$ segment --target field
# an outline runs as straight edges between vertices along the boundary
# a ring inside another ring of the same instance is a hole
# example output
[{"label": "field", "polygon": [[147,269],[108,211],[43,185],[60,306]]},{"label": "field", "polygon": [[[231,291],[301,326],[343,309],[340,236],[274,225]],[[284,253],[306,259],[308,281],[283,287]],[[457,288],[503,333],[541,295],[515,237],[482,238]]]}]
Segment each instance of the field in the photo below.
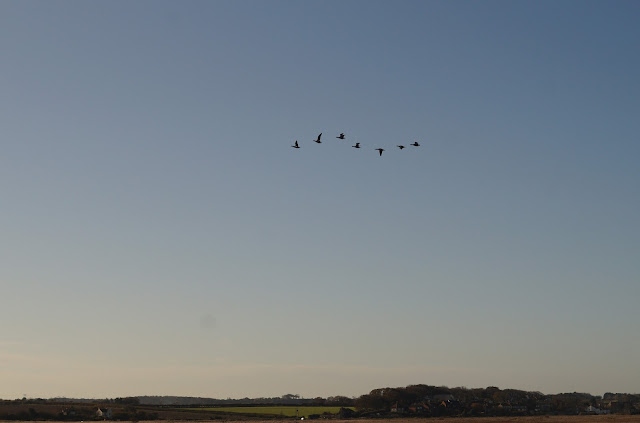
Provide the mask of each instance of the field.
[{"label": "field", "polygon": [[[594,416],[586,415],[584,416],[543,416],[509,417],[449,418],[404,418],[382,419],[359,419],[343,420],[331,420],[332,423],[439,423],[437,422],[446,423],[640,423],[640,415],[608,415]],[[171,420],[171,423],[211,423],[210,419],[194,420],[177,420]],[[18,421],[6,421],[0,420],[0,423],[18,423]],[[257,423],[262,420],[246,420],[249,423]],[[275,420],[264,420],[265,423],[271,423]],[[233,423],[241,423],[245,420],[237,420]],[[146,423],[141,421],[136,423]]]},{"label": "field", "polygon": [[640,415],[569,415],[551,416],[547,415],[545,416],[523,416],[501,417],[469,417],[465,418],[459,417],[431,418],[408,418],[386,419],[361,419],[333,421],[335,423],[339,422],[344,423],[357,421],[357,423],[381,423],[385,421],[392,423],[640,423]]},{"label": "field", "polygon": [[[640,415],[603,415],[597,416],[585,415],[583,416],[537,416],[515,417],[502,417],[434,418],[405,418],[379,419],[359,418],[347,420],[331,419],[330,423],[640,423]],[[173,423],[211,423],[211,417],[200,418],[193,418],[195,412],[191,411],[191,418],[171,418],[163,420]],[[235,423],[257,423],[261,422],[268,423],[272,423],[277,420],[268,418],[266,414],[264,419],[247,418],[241,417],[237,420],[231,418],[222,420],[231,421]],[[19,423],[18,420],[7,421],[0,419],[0,423]],[[288,421],[295,420],[295,417],[288,417],[283,414],[283,419]],[[264,407],[269,409],[278,408],[291,408],[289,407]],[[158,419],[147,423],[157,423]],[[231,416],[236,413],[230,412],[227,416]],[[228,408],[246,408],[244,407],[225,407]],[[299,410],[305,408],[299,406]],[[136,423],[144,423],[146,422],[140,421]],[[314,407],[317,409],[322,407]]]},{"label": "field", "polygon": [[305,406],[268,406],[262,407],[241,406],[237,407],[222,407],[192,408],[188,410],[201,411],[228,413],[251,414],[260,414],[273,416],[294,417],[309,417],[309,415],[317,414],[319,415],[324,413],[337,414],[341,407]]},{"label": "field", "polygon": [[[470,417],[464,418],[456,417],[434,418],[403,418],[381,419],[360,418],[344,420],[334,419],[330,420],[331,423],[640,423],[640,415],[582,415],[578,416],[533,416],[511,417]],[[188,422],[175,420],[170,423],[197,423],[193,421]],[[257,423],[261,420],[246,420],[246,423]],[[272,423],[274,420],[264,420],[265,423]],[[242,423],[244,420],[238,420],[233,423]]]}]

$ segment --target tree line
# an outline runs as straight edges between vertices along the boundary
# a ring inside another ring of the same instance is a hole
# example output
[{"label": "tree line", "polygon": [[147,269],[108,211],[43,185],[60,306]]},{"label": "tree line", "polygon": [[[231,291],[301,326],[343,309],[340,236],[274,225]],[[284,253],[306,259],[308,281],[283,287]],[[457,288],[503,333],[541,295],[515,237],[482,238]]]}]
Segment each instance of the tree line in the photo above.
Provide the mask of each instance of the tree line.
[{"label": "tree line", "polygon": [[[296,394],[287,394],[277,397],[244,398],[238,399],[220,399],[196,397],[162,396],[142,396],[107,399],[78,399],[68,398],[0,400],[0,420],[75,420],[79,418],[89,420],[98,407],[113,409],[114,419],[137,420],[158,418],[151,410],[160,410],[165,407],[178,408],[235,405],[253,406],[268,405],[342,406],[342,416],[349,417],[353,415],[372,416],[407,415],[434,416],[476,416],[591,413],[640,414],[640,394],[616,393],[606,393],[602,396],[595,396],[588,393],[572,393],[546,394],[536,391],[528,391],[513,389],[501,389],[497,387],[476,388],[437,386],[419,384],[402,387],[377,388],[358,397],[339,396],[304,398]],[[147,411],[141,410],[140,407],[147,407]]]},{"label": "tree line", "polygon": [[497,387],[475,388],[422,385],[374,389],[369,393],[354,399],[353,406],[361,412],[412,414],[431,416],[529,415],[536,414],[624,413],[629,414],[640,414],[640,394],[605,393],[602,397],[584,393],[573,392],[548,395],[537,391],[528,391],[513,389],[501,389]]}]

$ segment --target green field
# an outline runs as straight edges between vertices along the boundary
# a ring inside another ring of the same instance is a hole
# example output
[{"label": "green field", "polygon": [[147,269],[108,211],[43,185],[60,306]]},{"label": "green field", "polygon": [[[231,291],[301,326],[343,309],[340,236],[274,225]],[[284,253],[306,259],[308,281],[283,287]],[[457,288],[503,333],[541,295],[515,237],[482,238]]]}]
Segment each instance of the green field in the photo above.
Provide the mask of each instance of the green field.
[{"label": "green field", "polygon": [[335,414],[343,407],[309,406],[265,406],[261,407],[241,406],[236,407],[217,407],[195,408],[190,408],[190,410],[233,413],[246,414],[262,414],[275,415],[289,417],[307,417],[312,414],[321,414],[326,413]]}]

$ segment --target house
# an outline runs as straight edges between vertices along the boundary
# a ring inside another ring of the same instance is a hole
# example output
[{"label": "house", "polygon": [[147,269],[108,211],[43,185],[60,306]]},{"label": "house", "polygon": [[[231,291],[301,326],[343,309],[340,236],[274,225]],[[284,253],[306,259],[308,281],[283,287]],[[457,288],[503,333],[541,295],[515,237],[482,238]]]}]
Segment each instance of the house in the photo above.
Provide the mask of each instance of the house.
[{"label": "house", "polygon": [[418,403],[413,403],[413,404],[409,406],[409,411],[413,413],[420,414],[422,414],[430,412],[430,407],[426,404],[422,402]]},{"label": "house", "polygon": [[100,418],[106,420],[108,419],[112,419],[113,415],[112,410],[111,408],[107,408],[104,410],[98,408],[96,412],[96,418]]},{"label": "house", "polygon": [[608,414],[609,412],[608,410],[604,410],[597,408],[593,406],[588,406],[584,411],[591,414],[598,414],[596,415],[604,414]]},{"label": "house", "polygon": [[72,408],[68,408],[62,409],[61,414],[61,415],[66,416],[74,416],[76,415],[76,411],[74,407],[70,407]]},{"label": "house", "polygon": [[455,409],[461,408],[461,404],[459,401],[455,400],[444,400],[438,405],[442,408]]},{"label": "house", "polygon": [[454,401],[455,399],[454,395],[448,394],[437,394],[439,395],[435,395],[427,397],[428,402],[441,403],[444,401]]},{"label": "house", "polygon": [[536,412],[545,413],[549,412],[555,409],[555,405],[552,399],[546,399],[542,400],[538,400],[536,404],[535,410]]},{"label": "house", "polygon": [[472,402],[470,406],[473,411],[477,413],[481,412],[485,412],[487,408],[487,404],[486,404],[482,402]]},{"label": "house", "polygon": [[396,402],[396,403],[392,405],[390,411],[393,413],[403,413],[405,412],[405,408],[403,407],[398,405],[398,402]]}]

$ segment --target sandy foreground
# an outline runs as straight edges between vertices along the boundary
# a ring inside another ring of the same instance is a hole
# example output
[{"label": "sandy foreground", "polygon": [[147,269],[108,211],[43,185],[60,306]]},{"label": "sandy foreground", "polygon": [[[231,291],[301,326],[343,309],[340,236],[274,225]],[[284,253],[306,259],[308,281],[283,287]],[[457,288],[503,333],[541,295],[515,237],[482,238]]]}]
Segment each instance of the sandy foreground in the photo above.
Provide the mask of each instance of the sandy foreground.
[{"label": "sandy foreground", "polygon": [[[640,423],[640,415],[582,415],[580,416],[525,416],[503,417],[470,417],[466,418],[452,417],[422,418],[367,419],[365,418],[359,418],[343,420],[314,420],[319,423],[325,422],[330,423],[436,423],[439,421],[444,421],[441,423]],[[153,421],[140,421],[136,423],[159,423],[163,422],[176,423],[204,423],[221,422],[221,420],[155,420]],[[269,420],[228,420],[232,423],[274,423],[282,420],[274,419]],[[0,420],[0,423],[22,423],[19,421],[10,421]],[[51,421],[39,421],[31,423],[58,423]],[[291,422],[295,419],[284,419],[283,421]],[[61,423],[78,423],[76,422],[58,422]]]}]

